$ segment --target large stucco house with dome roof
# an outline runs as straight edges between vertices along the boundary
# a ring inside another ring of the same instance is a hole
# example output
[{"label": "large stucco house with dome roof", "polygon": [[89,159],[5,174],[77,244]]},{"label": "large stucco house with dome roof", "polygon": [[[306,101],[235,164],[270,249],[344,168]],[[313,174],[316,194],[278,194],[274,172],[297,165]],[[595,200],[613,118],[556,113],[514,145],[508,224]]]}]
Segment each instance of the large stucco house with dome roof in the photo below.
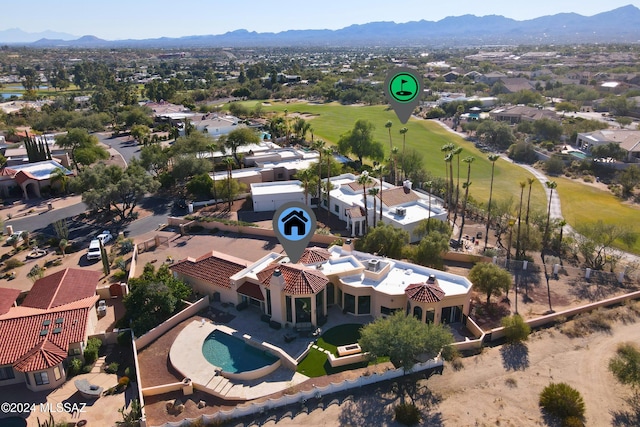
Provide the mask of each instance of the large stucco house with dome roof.
[{"label": "large stucco house with dome roof", "polygon": [[310,323],[316,327],[324,324],[330,306],[339,306],[343,312],[358,316],[370,316],[377,317],[389,315],[398,310],[404,310],[424,322],[445,323],[465,322],[469,311],[472,284],[467,278],[450,273],[400,261],[356,251],[347,246],[334,246],[328,249],[314,247],[306,249],[298,263],[290,263],[288,257],[281,254],[271,253],[253,263],[213,251],[196,259],[190,258],[179,261],[171,267],[175,275],[190,284],[198,293],[210,295],[213,300],[247,307],[260,312],[279,324],[293,326]]}]

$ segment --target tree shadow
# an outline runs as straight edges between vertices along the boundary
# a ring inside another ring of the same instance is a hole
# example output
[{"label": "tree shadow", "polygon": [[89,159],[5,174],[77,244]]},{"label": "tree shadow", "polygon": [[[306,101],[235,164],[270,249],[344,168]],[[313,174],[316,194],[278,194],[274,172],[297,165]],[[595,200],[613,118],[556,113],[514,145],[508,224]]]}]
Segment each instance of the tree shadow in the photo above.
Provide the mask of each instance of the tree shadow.
[{"label": "tree shadow", "polygon": [[588,280],[581,277],[569,281],[571,294],[579,298],[593,302],[608,298],[612,296],[619,291],[621,286],[617,280],[616,276],[612,273],[600,272],[593,272],[591,279]]},{"label": "tree shadow", "polygon": [[513,370],[515,371],[520,370],[524,370],[529,367],[528,346],[523,343],[516,343],[503,345],[500,351],[503,361],[504,368],[508,371]]},{"label": "tree shadow", "polygon": [[625,410],[614,411],[610,411],[612,418],[612,425],[625,427],[629,427],[640,426],[640,394],[634,393],[634,395],[626,399],[626,401],[629,405],[629,408]]}]

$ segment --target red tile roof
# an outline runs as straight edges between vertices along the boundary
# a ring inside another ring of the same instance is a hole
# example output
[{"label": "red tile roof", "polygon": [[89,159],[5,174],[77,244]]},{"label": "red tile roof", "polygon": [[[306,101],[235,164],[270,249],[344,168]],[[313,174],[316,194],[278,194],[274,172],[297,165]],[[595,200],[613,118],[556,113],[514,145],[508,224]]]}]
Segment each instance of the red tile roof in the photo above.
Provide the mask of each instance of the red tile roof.
[{"label": "red tile roof", "polygon": [[[21,310],[19,306],[14,310],[19,313],[26,313],[22,316],[12,316],[13,309],[0,320],[0,365],[13,364],[18,370],[25,371],[44,370],[61,362],[67,355],[69,344],[83,341],[86,337],[88,316],[98,297],[94,296],[74,303],[51,310],[41,310],[37,309]],[[56,319],[63,319],[62,323],[56,323]],[[77,307],[84,304],[84,308]],[[59,333],[55,330],[60,327]],[[47,330],[46,334],[41,331]]]},{"label": "red tile roof", "polygon": [[186,276],[202,280],[223,288],[230,288],[231,286],[229,278],[244,269],[249,265],[248,261],[230,257],[216,252],[210,252],[194,260],[193,258],[187,258],[178,262],[169,268],[173,271]]},{"label": "red tile roof", "polygon": [[259,285],[251,282],[245,282],[237,288],[237,292],[243,295],[245,295],[258,300],[263,301],[265,300]]},{"label": "red tile roof", "polygon": [[347,213],[349,217],[353,219],[360,218],[364,218],[364,209],[358,206],[356,206],[347,209]]},{"label": "red tile roof", "polygon": [[269,288],[271,279],[275,270],[279,269],[285,281],[285,286],[283,292],[290,295],[305,295],[317,293],[324,289],[329,281],[325,275],[312,267],[308,267],[298,264],[287,264],[273,263],[257,274],[258,279],[265,287]]},{"label": "red tile roof", "polygon": [[409,299],[417,302],[430,303],[438,302],[445,296],[445,292],[440,288],[436,281],[435,283],[422,283],[412,284],[405,288],[405,293]]},{"label": "red tile roof", "polygon": [[28,372],[46,369],[59,364],[67,358],[67,350],[62,349],[48,340],[45,340],[38,343],[18,361],[13,365],[16,370],[23,372]]},{"label": "red tile roof", "polygon": [[68,268],[37,280],[22,304],[22,306],[35,308],[46,309],[54,308],[83,299],[91,297],[96,294],[96,288],[102,273],[98,271],[92,271]]},{"label": "red tile roof", "polygon": [[6,314],[13,305],[21,292],[20,290],[8,288],[0,288],[0,315]]},{"label": "red tile roof", "polygon": [[323,248],[317,247],[312,247],[310,248],[306,248],[298,262],[301,264],[315,264],[321,262],[327,261],[331,256],[328,250]]}]

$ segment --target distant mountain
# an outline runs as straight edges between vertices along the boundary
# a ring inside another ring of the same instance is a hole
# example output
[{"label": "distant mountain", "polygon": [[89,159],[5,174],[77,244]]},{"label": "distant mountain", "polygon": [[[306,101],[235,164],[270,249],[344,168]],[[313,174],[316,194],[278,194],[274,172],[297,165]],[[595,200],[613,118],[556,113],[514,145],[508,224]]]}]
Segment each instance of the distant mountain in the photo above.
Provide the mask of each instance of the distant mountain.
[{"label": "distant mountain", "polygon": [[[206,35],[171,38],[164,37],[153,39],[107,41],[91,36],[85,36],[75,40],[69,40],[62,37],[44,37],[29,45],[36,47],[56,46],[63,47],[110,47],[178,48],[201,47],[260,47],[283,46],[301,47],[306,46],[344,47],[351,46],[417,46],[446,47],[515,44],[626,43],[640,41],[640,10],[631,4],[614,10],[587,17],[574,13],[567,13],[545,16],[529,20],[519,21],[496,15],[479,17],[472,15],[448,17],[436,22],[423,20],[399,24],[392,22],[375,22],[359,25],[353,25],[337,30],[293,30],[276,33],[257,33],[242,29],[219,35]],[[0,43],[10,43],[3,38],[0,30]]]},{"label": "distant mountain", "polygon": [[35,33],[29,33],[17,28],[12,28],[5,30],[0,30],[0,43],[7,44],[20,44],[31,43],[44,38],[50,39],[73,40],[77,38],[78,36],[65,33],[50,31],[51,30]]}]

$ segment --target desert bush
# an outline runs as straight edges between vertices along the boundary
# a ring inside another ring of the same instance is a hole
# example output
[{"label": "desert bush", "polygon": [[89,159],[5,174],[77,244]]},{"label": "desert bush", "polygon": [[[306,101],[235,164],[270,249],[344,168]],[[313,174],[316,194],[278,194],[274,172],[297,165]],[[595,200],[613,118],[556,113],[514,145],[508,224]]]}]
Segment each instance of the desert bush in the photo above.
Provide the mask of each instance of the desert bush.
[{"label": "desert bush", "polygon": [[531,332],[531,328],[524,320],[520,315],[516,314],[512,316],[504,317],[501,322],[503,327],[505,328],[505,336],[506,340],[510,343],[516,343],[526,341],[528,337]]},{"label": "desert bush", "polygon": [[584,418],[585,408],[584,400],[578,391],[565,383],[551,383],[542,390],[539,399],[539,406],[543,408],[548,414],[553,415],[563,420],[570,418],[576,418],[581,421]]},{"label": "desert bush", "polygon": [[9,270],[17,268],[24,265],[24,262],[14,258],[11,258],[6,261],[5,262],[5,270]]},{"label": "desert bush", "polygon": [[505,379],[505,384],[510,388],[516,388],[518,384],[516,379],[514,378],[508,377],[510,378]]},{"label": "desert bush", "polygon": [[120,254],[124,254],[132,252],[134,248],[134,244],[132,239],[124,239],[120,244]]},{"label": "desert bush", "polygon": [[419,410],[415,404],[407,403],[401,403],[394,408],[395,416],[396,421],[408,426],[417,425],[420,421],[421,415]]},{"label": "desert bush", "polygon": [[104,368],[105,372],[110,374],[114,374],[118,371],[119,365],[117,362],[113,362]]},{"label": "desert bush", "polygon": [[564,326],[561,331],[571,338],[585,336],[595,331],[602,331],[607,332],[611,330],[611,320],[602,310],[597,310],[590,313],[586,313],[575,317],[575,319]]}]

